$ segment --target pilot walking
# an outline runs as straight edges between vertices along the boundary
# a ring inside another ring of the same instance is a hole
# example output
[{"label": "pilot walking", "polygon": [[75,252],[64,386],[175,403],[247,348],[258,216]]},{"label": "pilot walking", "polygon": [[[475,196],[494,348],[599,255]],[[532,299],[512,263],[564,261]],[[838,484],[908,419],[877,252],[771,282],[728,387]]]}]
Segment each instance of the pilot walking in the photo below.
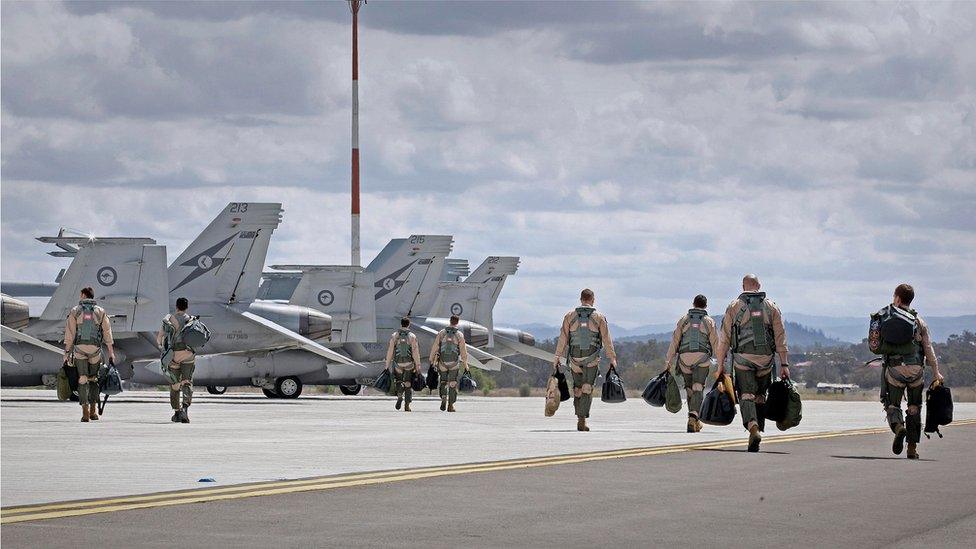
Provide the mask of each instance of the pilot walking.
[{"label": "pilot walking", "polygon": [[466,343],[462,332],[458,329],[459,315],[451,315],[450,320],[450,325],[439,331],[432,345],[429,359],[431,364],[436,365],[439,373],[439,393],[441,400],[440,411],[455,412],[455,404],[457,397],[457,391],[459,374],[462,364],[465,371],[468,371]]},{"label": "pilot walking", "polygon": [[674,365],[682,377],[687,397],[688,413],[687,433],[699,432],[703,426],[698,417],[703,397],[703,391],[713,353],[719,346],[718,332],[715,321],[706,313],[707,299],[704,295],[697,295],[693,301],[693,307],[678,320],[665,360],[667,367]]},{"label": "pilot walking", "polygon": [[161,328],[157,335],[157,343],[164,351],[162,359],[165,363],[165,373],[170,381],[170,402],[174,412],[171,421],[177,423],[190,423],[187,412],[192,400],[192,378],[195,367],[195,351],[183,342],[184,327],[193,319],[188,313],[188,301],[185,297],[181,297],[176,300],[176,311],[164,317]]},{"label": "pilot walking", "polygon": [[580,295],[581,305],[567,313],[563,320],[555,353],[554,370],[559,364],[559,357],[566,355],[573,380],[574,407],[578,420],[577,431],[590,431],[585,421],[589,416],[594,385],[599,372],[600,356],[601,350],[605,350],[611,369],[616,367],[616,356],[609,332],[606,318],[594,308],[595,295],[591,289],[583,289]]},{"label": "pilot walking", "polygon": [[110,319],[104,309],[95,303],[93,288],[86,287],[81,290],[79,304],[69,311],[65,326],[65,352],[64,359],[66,364],[77,369],[79,401],[82,407],[82,423],[98,419],[99,386],[97,375],[102,362],[102,344],[106,346],[110,363],[114,363],[115,357]]},{"label": "pilot walking", "polygon": [[[895,290],[892,304],[872,315],[872,326],[869,335],[869,346],[872,351],[883,355],[883,402],[889,425],[895,436],[892,447],[893,453],[899,455],[903,452],[906,436],[908,441],[907,459],[919,459],[917,448],[921,433],[921,411],[924,383],[924,367],[927,363],[932,368],[934,380],[941,382],[943,379],[926,324],[914,309],[909,308],[915,296],[913,286],[901,283]],[[903,415],[901,404],[903,397],[907,400],[907,417]]]},{"label": "pilot walking", "polygon": [[391,363],[396,363],[392,371],[397,398],[395,409],[400,410],[402,405],[405,412],[411,412],[410,405],[412,398],[412,382],[415,375],[420,375],[420,353],[416,335],[409,329],[411,321],[407,318],[401,318],[401,328],[394,332],[391,336],[386,357],[386,369],[391,369]]},{"label": "pilot walking", "polygon": [[780,378],[789,379],[788,349],[786,334],[780,309],[760,291],[761,283],[756,275],[750,274],[744,277],[742,283],[743,292],[726,308],[717,355],[719,378],[725,372],[726,353],[731,350],[735,385],[739,398],[743,424],[750,434],[748,452],[758,452],[761,439],[760,432],[764,430],[766,394],[772,380],[776,355],[780,357]]}]

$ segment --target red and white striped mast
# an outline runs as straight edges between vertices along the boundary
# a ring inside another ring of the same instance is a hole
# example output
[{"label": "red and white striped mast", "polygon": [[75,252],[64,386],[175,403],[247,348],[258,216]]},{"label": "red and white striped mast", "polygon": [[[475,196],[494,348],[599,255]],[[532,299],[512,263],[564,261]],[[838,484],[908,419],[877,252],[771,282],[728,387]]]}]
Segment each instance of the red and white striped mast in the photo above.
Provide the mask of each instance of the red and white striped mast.
[{"label": "red and white striped mast", "polygon": [[365,0],[347,0],[352,14],[352,117],[351,140],[352,149],[351,158],[351,261],[353,266],[361,266],[360,239],[360,167],[359,144],[359,112],[358,89],[358,12]]}]

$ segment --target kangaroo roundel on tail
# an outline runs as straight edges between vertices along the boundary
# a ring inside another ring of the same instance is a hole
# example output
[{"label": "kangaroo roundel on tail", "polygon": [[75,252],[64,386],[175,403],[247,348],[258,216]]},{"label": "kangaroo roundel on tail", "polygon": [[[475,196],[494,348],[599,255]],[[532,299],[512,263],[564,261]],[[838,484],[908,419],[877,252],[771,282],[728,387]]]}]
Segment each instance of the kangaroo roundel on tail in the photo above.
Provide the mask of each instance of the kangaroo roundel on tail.
[{"label": "kangaroo roundel on tail", "polygon": [[282,209],[280,203],[231,202],[222,211],[178,258],[169,267],[169,290],[172,298],[179,296],[187,297],[192,302],[248,303],[255,299],[271,237],[281,220]]}]

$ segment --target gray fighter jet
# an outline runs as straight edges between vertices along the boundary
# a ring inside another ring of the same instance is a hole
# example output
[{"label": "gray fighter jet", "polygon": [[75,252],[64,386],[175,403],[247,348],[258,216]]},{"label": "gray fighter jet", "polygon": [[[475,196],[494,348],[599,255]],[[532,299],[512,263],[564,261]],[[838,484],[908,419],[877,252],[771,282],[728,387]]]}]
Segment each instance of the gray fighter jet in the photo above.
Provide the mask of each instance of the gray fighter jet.
[{"label": "gray fighter jet", "polygon": [[[165,249],[149,239],[69,237],[63,235],[40,238],[62,249],[53,255],[73,258],[71,265],[59,278],[57,285],[3,283],[3,385],[52,384],[62,361],[60,346],[66,312],[77,303],[80,288],[89,285],[96,289],[96,299],[110,315],[116,342],[116,356],[123,376],[139,383],[161,384],[166,382],[159,369],[155,332],[177,296],[190,299],[192,314],[199,315],[214,333],[204,352],[235,358],[198,365],[197,375],[204,383],[229,380],[275,379],[321,368],[329,360],[362,369],[356,362],[320,344],[331,336],[331,317],[308,307],[253,302],[272,233],[280,222],[281,204],[235,202],[228,205],[166,271]],[[280,354],[298,350],[299,359],[275,360]],[[45,311],[37,318],[30,318],[31,301]]]}]

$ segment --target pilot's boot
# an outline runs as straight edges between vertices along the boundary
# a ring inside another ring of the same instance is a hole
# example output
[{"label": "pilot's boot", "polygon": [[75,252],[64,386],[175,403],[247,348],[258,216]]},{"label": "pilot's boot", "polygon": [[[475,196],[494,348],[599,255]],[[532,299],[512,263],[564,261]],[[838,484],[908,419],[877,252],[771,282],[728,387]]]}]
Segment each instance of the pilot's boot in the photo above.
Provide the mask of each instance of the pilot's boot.
[{"label": "pilot's boot", "polygon": [[695,433],[700,431],[702,425],[698,421],[694,416],[689,416],[687,424],[687,433]]},{"label": "pilot's boot", "polygon": [[578,422],[577,427],[578,431],[584,432],[590,430],[588,426],[586,424],[586,418],[582,417],[578,417]]},{"label": "pilot's boot", "polygon": [[404,408],[404,412],[411,412],[410,403],[411,402],[406,402]]},{"label": "pilot's boot", "polygon": [[188,417],[188,406],[184,406],[180,412],[180,422],[183,423],[190,423],[190,421]]},{"label": "pilot's boot", "polygon": [[402,395],[398,395],[398,396],[397,400],[395,404],[395,408],[396,410],[400,410],[403,404],[403,400]]},{"label": "pilot's boot", "polygon": [[895,455],[900,455],[903,451],[905,439],[907,434],[907,430],[903,424],[900,423],[895,426],[895,437],[892,446],[892,450]]},{"label": "pilot's boot", "polygon": [[447,401],[446,397],[445,397],[441,399],[440,409],[441,411],[445,411],[447,407]]},{"label": "pilot's boot", "polygon": [[90,420],[90,414],[89,405],[87,404],[82,404],[82,410],[83,414],[81,420],[81,422],[89,422]]},{"label": "pilot's boot", "polygon": [[178,410],[174,410],[174,414],[171,418],[171,422],[178,423],[181,421],[181,415],[180,410],[176,409]]},{"label": "pilot's boot", "polygon": [[99,416],[97,411],[98,409],[98,403],[94,403],[89,405],[89,409],[90,413],[89,414],[90,420],[94,421],[99,420]]},{"label": "pilot's boot", "polygon": [[449,403],[451,404],[448,404],[447,411],[450,412],[455,412],[454,404],[453,403]]},{"label": "pilot's boot", "polygon": [[750,433],[748,446],[747,450],[750,452],[755,453],[759,451],[760,443],[762,438],[760,434],[758,425],[757,424],[750,427],[749,432]]},{"label": "pilot's boot", "polygon": [[907,449],[907,458],[913,460],[919,459],[919,455],[917,451],[917,443],[909,442]]}]

